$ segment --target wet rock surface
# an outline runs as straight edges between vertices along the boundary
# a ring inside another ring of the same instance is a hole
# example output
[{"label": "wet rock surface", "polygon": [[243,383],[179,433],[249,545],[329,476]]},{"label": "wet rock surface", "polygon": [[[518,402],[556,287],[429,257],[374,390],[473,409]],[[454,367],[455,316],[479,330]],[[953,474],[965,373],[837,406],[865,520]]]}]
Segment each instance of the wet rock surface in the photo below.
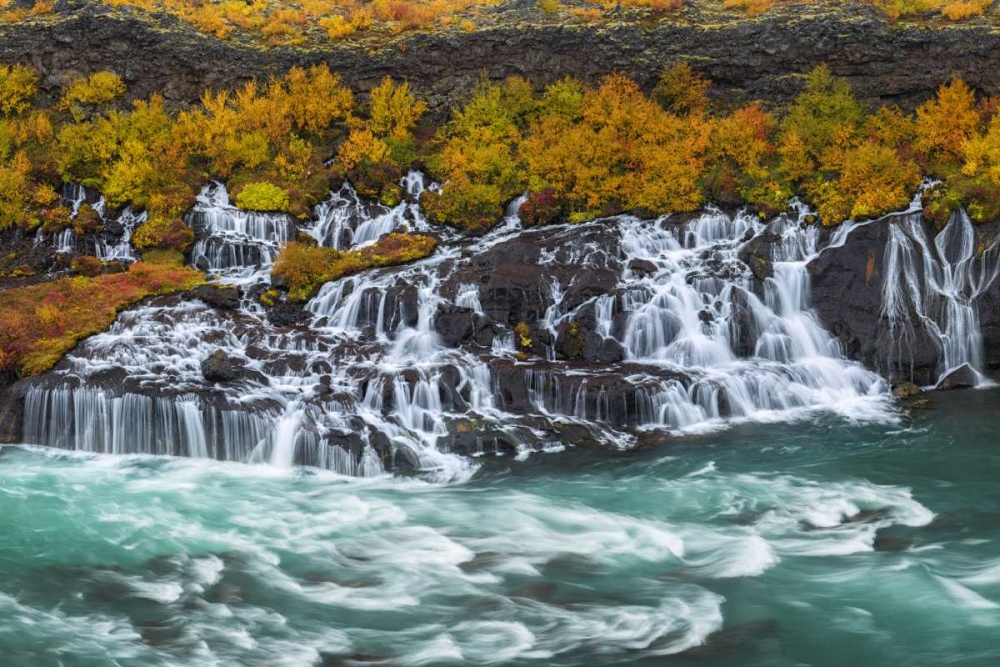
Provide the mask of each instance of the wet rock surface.
[{"label": "wet rock surface", "polygon": [[974,387],[979,383],[978,375],[967,363],[950,372],[939,381],[938,388],[947,390],[950,389],[962,389]]},{"label": "wet rock surface", "polygon": [[241,300],[241,296],[239,288],[234,285],[208,284],[196,287],[186,294],[189,298],[201,300],[214,307],[223,309],[234,310],[239,308]]},{"label": "wet rock surface", "polygon": [[[893,382],[933,385],[945,369],[944,335],[948,334],[948,317],[956,317],[948,308],[969,309],[968,317],[978,319],[988,369],[997,363],[996,351],[1000,346],[1000,285],[994,263],[1000,231],[995,224],[966,228],[974,239],[972,256],[956,269],[954,254],[959,243],[948,241],[957,231],[940,232],[942,251],[937,248],[939,233],[918,213],[893,215],[852,229],[842,246],[828,248],[808,265],[811,282],[811,303],[823,326],[839,340],[847,355],[877,370]],[[934,292],[957,293],[954,303]],[[954,330],[950,337],[969,337],[968,331]],[[955,218],[951,223],[956,231],[963,223]],[[945,284],[945,274],[953,276],[951,283]],[[968,276],[959,276],[957,271],[966,271]],[[898,307],[890,313],[891,303]]]},{"label": "wet rock surface", "polygon": [[226,383],[238,380],[252,380],[266,384],[268,379],[259,372],[248,369],[244,361],[221,350],[217,350],[210,355],[200,363],[201,372],[206,381],[214,383]]}]

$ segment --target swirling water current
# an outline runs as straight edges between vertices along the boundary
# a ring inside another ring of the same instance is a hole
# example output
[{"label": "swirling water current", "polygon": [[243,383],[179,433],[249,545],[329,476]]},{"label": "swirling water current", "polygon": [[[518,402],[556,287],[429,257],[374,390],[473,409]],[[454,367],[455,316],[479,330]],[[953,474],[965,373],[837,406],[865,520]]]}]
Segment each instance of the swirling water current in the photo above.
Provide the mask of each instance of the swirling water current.
[{"label": "swirling water current", "polygon": [[930,408],[899,413],[896,420],[856,423],[834,414],[808,415],[793,423],[744,423],[722,432],[666,439],[658,446],[618,453],[577,448],[532,454],[526,461],[485,458],[471,480],[444,485],[415,477],[345,478],[326,471],[163,457],[83,454],[33,447],[0,448],[0,663],[6,667],[406,665],[706,665],[711,666],[1000,665],[1000,388],[934,394]]}]

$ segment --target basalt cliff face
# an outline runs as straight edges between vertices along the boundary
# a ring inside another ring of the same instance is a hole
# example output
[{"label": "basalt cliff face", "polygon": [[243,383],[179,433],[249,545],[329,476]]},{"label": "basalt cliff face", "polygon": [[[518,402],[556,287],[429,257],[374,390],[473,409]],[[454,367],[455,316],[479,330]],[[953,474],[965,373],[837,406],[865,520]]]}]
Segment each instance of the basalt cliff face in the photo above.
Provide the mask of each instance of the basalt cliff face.
[{"label": "basalt cliff face", "polygon": [[[891,387],[911,383],[955,387],[975,385],[1000,365],[1000,227],[972,224],[961,211],[939,232],[916,209],[869,222],[823,229],[801,208],[765,221],[745,213],[714,210],[646,221],[624,215],[583,224],[523,229],[512,206],[508,216],[484,237],[468,237],[428,223],[418,204],[423,180],[411,172],[408,199],[392,209],[363,201],[347,184],[301,222],[280,214],[249,214],[230,206],[222,184],[209,185],[187,218],[199,238],[186,261],[223,281],[146,302],[121,314],[109,332],[84,340],[50,372],[7,384],[0,407],[0,438],[96,452],[165,454],[321,466],[354,476],[414,468],[455,472],[470,455],[508,455],[563,444],[630,447],[727,422],[816,409],[853,412],[864,402],[886,402]],[[306,233],[326,247],[355,248],[403,228],[437,235],[441,242],[432,257],[404,266],[377,269],[329,283],[305,305],[266,300],[267,271],[282,241]],[[129,245],[120,236],[134,220],[101,207],[107,223],[99,237],[62,238],[60,254],[98,254]]]},{"label": "basalt cliff face", "polygon": [[714,82],[712,94],[724,102],[764,101],[778,105],[791,99],[801,90],[798,76],[824,62],[849,81],[857,96],[871,102],[892,102],[909,109],[931,96],[941,82],[956,74],[984,94],[1000,94],[1000,32],[986,26],[922,26],[891,23],[869,6],[820,6],[806,14],[799,8],[776,10],[756,19],[717,23],[694,14],[646,23],[532,24],[510,9],[493,26],[466,33],[457,29],[407,33],[376,48],[334,44],[305,48],[266,48],[202,35],[170,16],[116,10],[84,1],[62,3],[58,14],[0,28],[0,62],[28,62],[43,73],[43,88],[53,92],[71,76],[107,69],[121,73],[136,98],[158,93],[175,103],[196,101],[205,88],[228,88],[257,76],[284,72],[292,66],[326,62],[355,90],[366,91],[386,75],[407,79],[430,101],[432,110],[442,111],[484,74],[495,80],[518,74],[540,87],[570,74],[588,83],[619,70],[648,88],[668,65],[685,60]]}]

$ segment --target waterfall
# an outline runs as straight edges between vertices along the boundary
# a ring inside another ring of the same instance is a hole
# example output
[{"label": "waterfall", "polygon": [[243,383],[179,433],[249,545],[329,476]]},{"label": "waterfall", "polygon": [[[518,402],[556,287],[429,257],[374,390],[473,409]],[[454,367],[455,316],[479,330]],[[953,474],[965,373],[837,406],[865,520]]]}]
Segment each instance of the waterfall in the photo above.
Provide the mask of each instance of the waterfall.
[{"label": "waterfall", "polygon": [[423,176],[420,172],[413,171],[400,183],[414,200],[404,201],[393,207],[365,202],[349,183],[344,183],[340,190],[333,193],[316,208],[316,222],[306,230],[320,245],[337,249],[343,249],[371,244],[386,234],[403,229],[414,231],[429,231],[429,226],[415,200],[425,190]]},{"label": "waterfall", "polygon": [[292,466],[294,462],[297,438],[302,415],[293,409],[290,414],[284,415],[279,419],[272,435],[272,447],[270,463],[277,467],[287,468]]},{"label": "waterfall", "polygon": [[976,300],[996,281],[1000,265],[992,255],[1000,242],[1000,236],[978,248],[974,228],[966,212],[960,209],[954,213],[945,227],[931,241],[922,217],[918,212],[904,215],[892,220],[885,254],[883,284],[883,317],[888,323],[892,348],[889,355],[890,360],[905,365],[919,330],[931,336],[939,351],[938,382],[957,369],[967,365],[980,383],[985,379],[981,374],[983,363],[983,346]]},{"label": "waterfall", "polygon": [[[109,331],[85,340],[51,373],[29,387],[25,400],[25,441],[104,454],[146,453],[264,463],[279,467],[315,465],[348,475],[375,475],[411,467],[436,480],[466,480],[478,466],[468,455],[562,448],[581,434],[606,446],[628,446],[647,431],[665,434],[713,429],[735,420],[777,420],[821,409],[856,418],[887,415],[888,385],[877,374],[845,358],[836,339],[821,326],[810,306],[809,262],[825,249],[844,245],[855,222],[824,235],[801,205],[766,223],[752,215],[711,209],[682,222],[616,217],[583,224],[523,229],[517,216],[523,197],[511,202],[501,223],[481,238],[467,238],[436,229],[443,241],[432,256],[404,266],[378,268],[326,284],[304,308],[309,326],[284,326],[268,321],[260,305],[224,310],[178,296],[159,298],[123,313]],[[248,293],[268,287],[268,271],[281,245],[306,232],[326,247],[354,249],[395,230],[431,230],[418,205],[421,192],[436,188],[415,171],[401,181],[408,197],[393,208],[364,201],[347,182],[314,209],[312,220],[300,223],[285,214],[248,213],[232,206],[222,183],[206,185],[187,219],[197,234],[191,262],[219,280],[238,283]],[[957,216],[932,244],[917,216],[903,216],[893,225],[886,251],[885,316],[902,351],[914,316],[932,325],[942,348],[942,373],[967,362],[977,369],[983,355],[974,301],[997,276],[990,248],[978,248],[967,216]],[[142,218],[127,209],[117,217],[123,233],[100,250],[104,258],[135,259],[130,233]],[[767,241],[770,275],[755,277],[740,255],[748,243]],[[615,361],[596,363],[565,352],[559,341],[571,327],[580,346],[609,353]],[[221,352],[236,374],[216,382],[201,364]],[[534,353],[525,354],[514,328],[529,318]],[[525,270],[503,266],[510,253],[524,255]],[[458,322],[460,341],[450,338],[449,321]],[[497,271],[479,261],[488,255],[501,264]]]},{"label": "waterfall", "polygon": [[[132,263],[140,258],[131,243],[131,235],[137,227],[146,221],[147,215],[145,211],[136,212],[128,206],[115,216],[102,196],[77,184],[65,184],[62,191],[62,199],[70,208],[70,220],[76,220],[84,204],[88,205],[97,215],[104,229],[95,234],[93,253],[97,258],[106,261],[119,261],[125,263]],[[66,253],[74,253],[78,251],[77,235],[71,227],[56,234],[55,243],[57,252]]]},{"label": "waterfall", "polygon": [[187,217],[187,222],[200,235],[192,251],[192,264],[197,268],[233,281],[252,283],[266,278],[282,244],[294,240],[297,230],[293,220],[287,214],[248,212],[232,206],[225,186],[220,183],[212,183],[204,188],[197,198],[195,206]]},{"label": "waterfall", "polygon": [[[731,216],[713,210],[680,226],[629,221],[622,229],[622,248],[630,259],[641,259],[656,265],[656,274],[644,277],[626,276],[625,309],[628,315],[622,340],[629,359],[685,373],[688,379],[663,382],[657,391],[646,387],[636,405],[644,423],[682,428],[725,417],[745,418],[795,408],[829,407],[883,392],[886,384],[876,375],[845,359],[836,341],[824,331],[809,308],[809,280],[805,265],[817,252],[818,236],[816,227],[803,222],[808,212],[802,207],[792,215],[781,216],[766,226],[744,213]],[[746,238],[766,231],[781,238],[774,246],[773,275],[763,280],[763,300],[753,291],[750,274],[736,257]],[[752,343],[752,353],[742,350]]]},{"label": "waterfall", "polygon": [[75,233],[72,228],[67,228],[57,233],[55,239],[55,249],[56,253],[67,254],[75,253],[77,238]]},{"label": "waterfall", "polygon": [[[138,213],[133,212],[130,207],[126,207],[117,218],[115,225],[121,232],[120,236],[113,242],[103,238],[98,240],[96,247],[96,256],[104,261],[113,260],[125,262],[134,262],[140,258],[131,243],[131,235],[137,227],[146,221],[147,215],[145,211]],[[103,216],[103,203],[99,206],[95,205],[95,209]]]}]

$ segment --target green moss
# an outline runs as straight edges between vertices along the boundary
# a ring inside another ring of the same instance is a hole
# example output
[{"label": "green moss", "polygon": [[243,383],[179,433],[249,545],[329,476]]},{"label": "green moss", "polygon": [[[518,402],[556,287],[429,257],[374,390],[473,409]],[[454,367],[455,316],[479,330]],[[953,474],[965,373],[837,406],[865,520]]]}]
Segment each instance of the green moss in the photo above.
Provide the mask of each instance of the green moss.
[{"label": "green moss", "polygon": [[182,266],[184,263],[184,256],[180,251],[169,249],[160,248],[145,251],[142,255],[142,261],[147,263],[170,266]]},{"label": "green moss", "polygon": [[151,216],[146,222],[139,226],[132,238],[133,244],[141,251],[159,248],[182,252],[190,247],[194,241],[194,232],[178,217]]},{"label": "green moss", "polygon": [[560,349],[564,356],[571,359],[581,357],[585,348],[585,337],[579,324],[576,321],[572,321],[565,331]]},{"label": "green moss", "polygon": [[71,268],[72,272],[82,276],[93,277],[101,274],[103,270],[103,265],[100,259],[92,256],[80,256],[73,259],[71,263]]},{"label": "green moss", "polygon": [[260,295],[259,302],[266,307],[273,307],[280,297],[280,292],[274,289],[270,289]]},{"label": "green moss", "polygon": [[530,326],[525,322],[519,322],[514,329],[517,339],[518,346],[523,350],[529,350],[532,345],[532,341],[530,337]]}]

